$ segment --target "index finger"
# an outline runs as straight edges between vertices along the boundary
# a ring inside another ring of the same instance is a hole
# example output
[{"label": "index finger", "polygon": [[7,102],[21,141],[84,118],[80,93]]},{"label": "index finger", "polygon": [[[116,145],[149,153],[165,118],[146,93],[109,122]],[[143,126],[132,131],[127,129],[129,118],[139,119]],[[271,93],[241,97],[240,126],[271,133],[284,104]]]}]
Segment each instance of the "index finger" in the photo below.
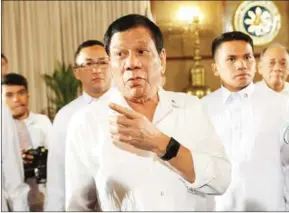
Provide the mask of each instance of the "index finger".
[{"label": "index finger", "polygon": [[139,118],[140,118],[140,114],[134,111],[120,105],[114,103],[110,103],[109,106],[111,109],[121,114],[126,116],[127,117],[132,119]]}]

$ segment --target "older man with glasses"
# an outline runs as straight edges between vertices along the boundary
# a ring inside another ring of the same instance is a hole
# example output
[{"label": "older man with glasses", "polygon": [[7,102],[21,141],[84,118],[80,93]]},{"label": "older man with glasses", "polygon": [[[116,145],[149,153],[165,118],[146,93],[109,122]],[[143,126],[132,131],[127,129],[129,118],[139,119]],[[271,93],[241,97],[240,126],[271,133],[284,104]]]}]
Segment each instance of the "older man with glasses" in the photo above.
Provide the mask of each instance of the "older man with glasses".
[{"label": "older man with glasses", "polygon": [[49,146],[50,151],[48,157],[48,169],[47,174],[48,178],[47,183],[47,190],[46,211],[64,211],[65,199],[65,148],[66,134],[69,121],[74,112],[100,98],[111,87],[111,73],[109,69],[109,60],[104,48],[104,44],[96,40],[89,40],[82,43],[78,48],[75,54],[75,61],[74,72],[75,76],[82,84],[82,95],[61,109],[57,114],[54,121],[52,131],[50,135]]}]

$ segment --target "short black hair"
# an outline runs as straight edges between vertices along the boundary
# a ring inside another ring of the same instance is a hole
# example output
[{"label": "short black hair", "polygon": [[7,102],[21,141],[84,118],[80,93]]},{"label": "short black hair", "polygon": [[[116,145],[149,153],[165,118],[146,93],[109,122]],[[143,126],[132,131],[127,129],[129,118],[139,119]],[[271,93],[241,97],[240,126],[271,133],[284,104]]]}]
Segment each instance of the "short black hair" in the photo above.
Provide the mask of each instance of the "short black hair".
[{"label": "short black hair", "polygon": [[6,62],[7,64],[8,62],[8,60],[6,56],[2,53],[1,54],[1,58],[3,58]]},{"label": "short black hair", "polygon": [[212,43],[211,49],[213,58],[215,58],[216,53],[218,48],[220,47],[222,43],[230,41],[244,41],[250,44],[252,48],[252,51],[254,48],[253,41],[251,37],[248,35],[242,32],[238,31],[231,31],[233,32],[228,32],[224,33],[220,36],[214,39],[214,40]]},{"label": "short black hair", "polygon": [[74,59],[76,63],[76,59],[82,49],[88,47],[96,45],[104,47],[104,45],[101,41],[97,40],[88,40],[86,41],[85,41],[79,45],[75,53],[74,58]]},{"label": "short black hair", "polygon": [[125,31],[134,28],[141,26],[146,28],[147,29],[151,32],[151,35],[156,47],[158,53],[162,52],[163,46],[163,36],[161,31],[159,27],[149,19],[145,16],[137,14],[130,14],[119,18],[112,23],[110,25],[105,33],[104,38],[104,46],[106,51],[109,56],[110,54],[109,48],[110,46],[112,36],[116,33]]},{"label": "short black hair", "polygon": [[24,86],[27,91],[28,89],[28,85],[27,81],[25,77],[19,74],[15,73],[11,73],[4,75],[2,78],[1,85],[15,85]]}]

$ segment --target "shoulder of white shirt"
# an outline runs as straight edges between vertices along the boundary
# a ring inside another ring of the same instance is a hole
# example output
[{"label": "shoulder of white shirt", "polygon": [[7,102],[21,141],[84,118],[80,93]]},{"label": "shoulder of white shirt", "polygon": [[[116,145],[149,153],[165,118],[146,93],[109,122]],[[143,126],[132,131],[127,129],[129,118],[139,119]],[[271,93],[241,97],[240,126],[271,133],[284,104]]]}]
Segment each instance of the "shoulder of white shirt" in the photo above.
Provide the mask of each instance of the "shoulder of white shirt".
[{"label": "shoulder of white shirt", "polygon": [[50,123],[51,125],[51,122],[48,117],[49,116],[47,116],[43,114],[35,113],[30,111],[29,114],[28,118],[27,118],[29,122],[35,122],[46,123]]},{"label": "shoulder of white shirt", "polygon": [[[78,110],[74,113],[72,117],[74,117],[75,120],[82,119],[88,115],[88,116],[93,114],[92,113],[98,112],[98,114],[102,114],[103,111],[108,109],[108,102],[113,101],[118,98],[117,97],[121,96],[121,93],[115,88],[111,88],[109,91],[96,102],[94,102]],[[172,102],[173,106],[176,106],[177,108],[182,107],[189,105],[200,105],[201,103],[198,97],[186,94],[187,93],[179,92],[167,91],[161,88],[159,88],[159,95],[162,96],[160,99],[166,99]]]},{"label": "shoulder of white shirt", "polygon": [[78,97],[66,105],[61,108],[57,113],[54,119],[54,123],[56,119],[68,119],[68,117],[72,116],[73,113],[77,110],[81,108],[86,105],[83,99],[83,96],[80,96]]}]

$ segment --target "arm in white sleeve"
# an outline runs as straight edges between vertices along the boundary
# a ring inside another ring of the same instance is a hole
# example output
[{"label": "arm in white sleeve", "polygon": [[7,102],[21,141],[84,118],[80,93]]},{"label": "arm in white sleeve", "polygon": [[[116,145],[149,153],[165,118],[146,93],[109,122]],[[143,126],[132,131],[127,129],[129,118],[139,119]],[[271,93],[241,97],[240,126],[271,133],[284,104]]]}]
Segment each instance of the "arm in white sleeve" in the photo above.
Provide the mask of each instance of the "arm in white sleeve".
[{"label": "arm in white sleeve", "polygon": [[48,148],[47,171],[47,182],[46,186],[47,190],[47,194],[45,202],[45,211],[64,211],[65,207],[65,153],[66,131],[67,131],[65,123],[67,121],[57,114],[54,120],[53,125],[49,132],[48,137]]},{"label": "arm in white sleeve", "polygon": [[45,128],[45,147],[48,148],[49,144],[49,135],[52,130],[52,124],[48,117],[45,115],[43,120],[43,124]]},{"label": "arm in white sleeve", "polygon": [[97,195],[95,183],[94,179],[91,174],[92,172],[88,167],[88,162],[87,157],[89,154],[87,151],[85,135],[81,133],[85,127],[78,121],[81,120],[76,113],[72,118],[68,130],[67,134],[66,147],[66,153],[65,165],[66,169],[65,173],[66,193],[66,211],[91,211],[96,210],[97,199]]},{"label": "arm in white sleeve", "polygon": [[286,211],[289,211],[289,116],[288,114],[287,119],[284,129],[282,130],[281,139],[282,146],[281,151],[281,155],[282,167],[284,178],[284,194]]},{"label": "arm in white sleeve", "polygon": [[27,198],[29,190],[29,186],[24,182],[24,177],[23,164],[21,156],[20,151],[19,141],[14,121],[8,109],[4,106],[2,106],[2,173],[3,181],[2,192],[4,191],[10,207],[12,211],[29,211],[28,203]]},{"label": "arm in white sleeve", "polygon": [[191,142],[184,144],[191,152],[193,160],[195,175],[195,180],[193,184],[189,182],[183,178],[180,178],[192,192],[198,191],[203,193],[210,194],[219,195],[224,193],[229,185],[231,180],[231,165],[228,159],[223,146],[221,143],[220,139],[216,133],[214,128],[203,108],[203,107],[199,100],[195,100],[193,105],[188,109],[187,116],[191,118],[190,124],[189,122],[187,126],[190,128],[192,133],[190,138]]}]

